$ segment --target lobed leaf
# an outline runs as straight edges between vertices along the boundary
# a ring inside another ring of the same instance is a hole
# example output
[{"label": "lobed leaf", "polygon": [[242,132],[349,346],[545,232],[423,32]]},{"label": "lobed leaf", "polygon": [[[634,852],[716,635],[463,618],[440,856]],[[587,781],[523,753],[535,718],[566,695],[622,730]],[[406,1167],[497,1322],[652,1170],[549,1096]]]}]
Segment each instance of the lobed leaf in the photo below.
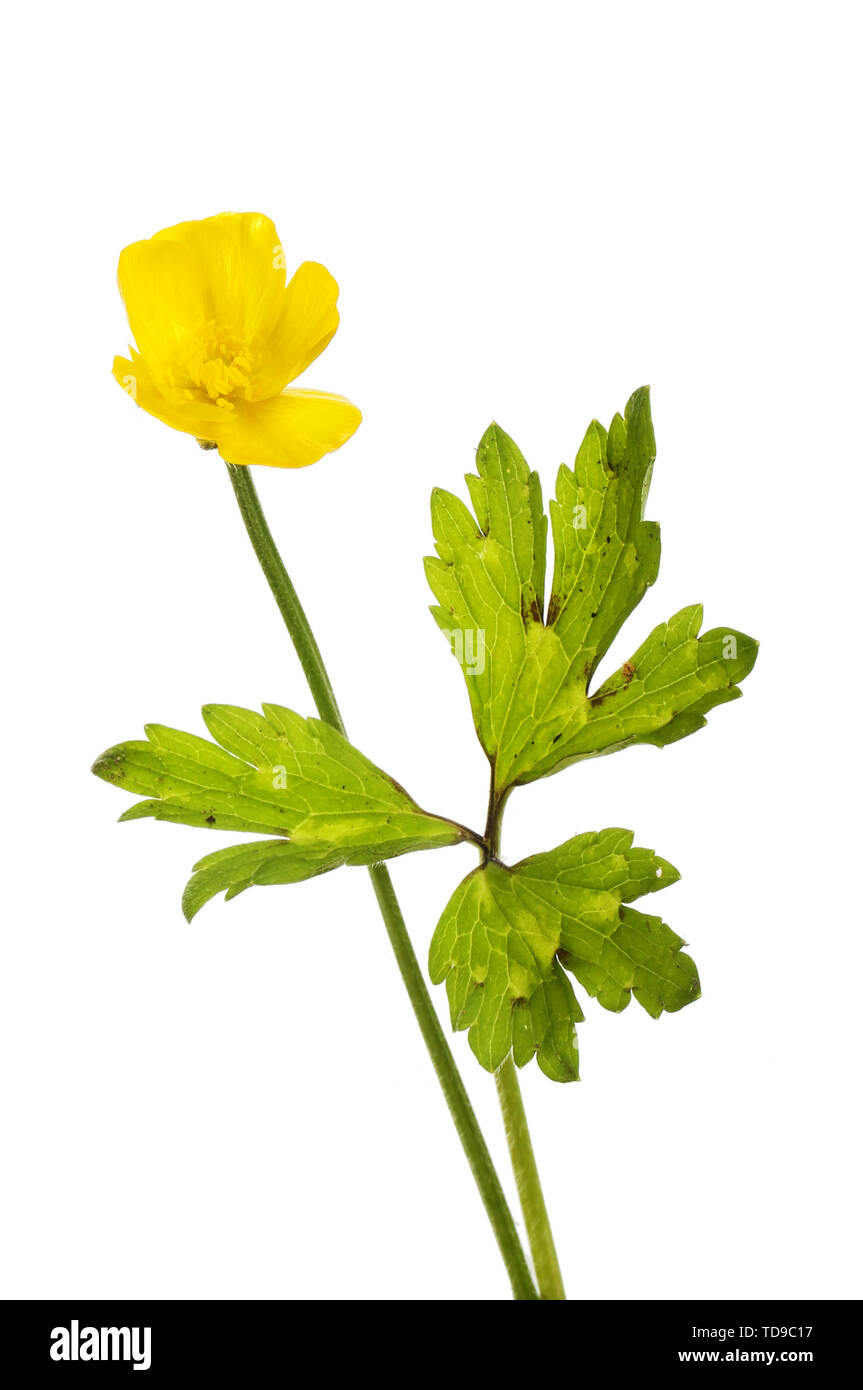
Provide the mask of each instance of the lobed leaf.
[{"label": "lobed leaf", "polygon": [[432,515],[437,555],[426,559],[426,574],[438,603],[431,610],[463,668],[478,736],[491,762],[497,791],[544,776],[576,761],[640,742],[663,746],[702,727],[708,710],[739,695],[737,684],[753,666],[758,643],[733,629],[716,629],[698,638],[702,609],[689,607],[655,630],[627,663],[593,694],[590,685],[599,662],[659,571],[659,527],[643,517],[656,452],[647,387],[630,397],[624,416],[616,415],[608,431],[595,421],[590,425],[571,469],[562,465],[550,511],[555,560],[547,612],[544,597],[546,529],[539,484],[514,442],[495,424],[486,432],[477,452],[477,475],[466,478],[476,516],[456,497],[436,490],[432,498]]},{"label": "lobed leaf", "polygon": [[281,836],[280,841],[234,846],[200,860],[183,900],[189,918],[210,898],[223,889],[230,898],[254,883],[295,882],[344,864],[368,864],[415,850],[451,845],[467,837],[463,827],[424,812],[398,783],[374,765],[329,725],[276,705],[263,705],[263,714],[229,705],[205,706],[204,719],[215,742],[157,724],[146,726],[147,740],[126,742],[108,750],[94,764],[93,771],[105,780],[147,798],[124,812],[121,821],[146,817],[194,826]]},{"label": "lobed leaf", "polygon": [[679,876],[673,866],[650,851],[632,846],[633,833],[618,828],[579,835],[548,853],[536,855],[508,868],[492,860],[474,871],[457,887],[438,924],[430,948],[429,969],[434,983],[446,982],[452,1023],[455,1030],[468,1029],[470,1046],[485,1069],[494,1071],[511,1051],[517,1066],[523,1066],[536,1054],[542,1070],[554,1080],[578,1079],[578,1057],[574,1026],[583,1017],[565,972],[569,972],[606,1009],[621,1011],[633,995],[652,1017],[680,1009],[700,994],[695,964],[680,950],[684,942],[660,920],[625,906],[635,899],[672,884]]}]

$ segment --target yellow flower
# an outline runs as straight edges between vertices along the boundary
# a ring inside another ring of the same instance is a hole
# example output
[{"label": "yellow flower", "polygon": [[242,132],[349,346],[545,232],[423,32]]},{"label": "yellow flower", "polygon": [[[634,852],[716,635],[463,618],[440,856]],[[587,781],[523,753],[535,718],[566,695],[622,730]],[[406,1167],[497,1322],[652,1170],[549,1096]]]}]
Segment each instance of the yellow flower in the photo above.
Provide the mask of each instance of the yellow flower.
[{"label": "yellow flower", "polygon": [[118,279],[137,349],[130,348],[131,360],[115,357],[113,376],[141,407],[164,423],[217,446],[224,459],[233,464],[302,468],[342,445],[356,430],[362,414],[346,397],[288,387],[326,347],[338,327],[338,284],[322,265],[305,261],[286,285],[285,260],[272,220],[262,215],[225,213],[199,221],[182,223],[127,247],[120,256]]}]

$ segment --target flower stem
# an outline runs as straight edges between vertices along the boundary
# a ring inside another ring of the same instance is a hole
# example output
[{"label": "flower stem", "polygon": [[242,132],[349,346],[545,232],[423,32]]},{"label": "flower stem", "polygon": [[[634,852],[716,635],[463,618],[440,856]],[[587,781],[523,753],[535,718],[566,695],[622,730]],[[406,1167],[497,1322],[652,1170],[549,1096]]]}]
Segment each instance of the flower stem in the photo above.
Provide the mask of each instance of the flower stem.
[{"label": "flower stem", "polygon": [[541,1300],[562,1300],[566,1298],[552,1233],[538,1173],[516,1070],[510,1054],[499,1068],[495,1076],[510,1154],[521,1206],[525,1221]]},{"label": "flower stem", "polygon": [[[496,1237],[516,1300],[536,1300],[537,1294],[509,1207],[483,1136],[428,991],[399,906],[388,870],[382,864],[368,869],[387,932],[421,1032]],[[249,538],[292,640],[321,719],[345,735],[345,728],[317,642],[265,519],[249,467],[228,465],[228,472]]]}]

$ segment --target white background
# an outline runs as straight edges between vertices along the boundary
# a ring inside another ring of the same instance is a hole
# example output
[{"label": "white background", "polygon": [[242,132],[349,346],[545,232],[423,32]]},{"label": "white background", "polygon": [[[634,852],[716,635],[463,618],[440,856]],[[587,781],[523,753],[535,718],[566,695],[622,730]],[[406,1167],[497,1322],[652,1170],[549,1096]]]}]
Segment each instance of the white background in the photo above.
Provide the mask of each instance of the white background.
[{"label": "white background", "polygon": [[[209,905],[189,928],[178,905],[192,862],[216,844],[210,833],[147,822],[114,824],[128,798],[88,774],[93,756],[154,720],[201,732],[201,703],[276,701],[312,712],[300,671],[244,537],[221,461],[132,407],[109,373],[129,339],[114,276],[119,249],[170,223],[228,209],[270,213],[292,264],[321,259],[342,285],[340,333],[301,383],[350,394],[366,418],[351,444],[305,472],[255,471],[270,520],[316,628],[354,740],[428,807],[477,825],[483,817],[487,779],[460,673],[425,608],[430,488],[461,490],[480,434],[493,416],[514,436],[548,488],[594,415],[607,422],[637,384],[651,382],[659,453],[648,514],[663,525],[663,571],[607,660],[608,671],[683,604],[703,600],[707,627],[731,623],[761,638],[761,658],[740,702],[714,711],[706,731],[661,753],[646,747],[585,764],[517,793],[508,810],[503,852],[510,861],[591,828],[625,824],[684,873],[656,909],[691,943],[705,991],[697,1005],[655,1023],[635,1004],[618,1017],[587,1001],[580,1086],[555,1086],[530,1066],[522,1082],[568,1289],[573,1298],[856,1297],[859,1238],[859,614],[860,399],[859,10],[851,4],[176,4],[149,4],[30,8],[7,29],[4,314],[5,880],[2,967],[3,1293],[22,1296],[506,1299],[509,1285],[409,1010],[363,869]],[[421,959],[442,906],[475,855],[463,847],[397,861],[394,878]],[[457,1035],[454,1049],[511,1191],[494,1088]]]}]

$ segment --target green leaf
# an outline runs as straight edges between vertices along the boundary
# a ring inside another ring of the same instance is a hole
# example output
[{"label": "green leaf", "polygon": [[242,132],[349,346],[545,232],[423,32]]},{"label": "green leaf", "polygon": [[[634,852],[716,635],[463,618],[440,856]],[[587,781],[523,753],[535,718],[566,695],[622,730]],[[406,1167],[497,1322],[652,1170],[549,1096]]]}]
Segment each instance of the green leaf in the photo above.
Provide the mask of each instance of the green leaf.
[{"label": "green leaf", "polygon": [[541,771],[638,743],[665,746],[705,726],[707,712],[717,705],[738,698],[742,693],[737,684],[753,669],[759,645],[752,638],[732,629],[715,629],[698,636],[702,618],[701,605],[693,605],[656,627],[635,654],[589,698],[590,713],[584,725],[563,735],[549,763],[539,765]]},{"label": "green leaf", "polygon": [[269,840],[232,846],[207,855],[194,865],[193,874],[183,894],[183,911],[189,922],[204,904],[223,890],[227,901],[254,885],[288,884],[301,881],[340,866],[347,861],[338,849],[323,847],[308,849],[286,840]]},{"label": "green leaf", "polygon": [[466,478],[476,517],[454,495],[436,490],[431,513],[438,556],[426,559],[426,573],[438,604],[431,610],[463,668],[478,736],[493,766],[496,791],[544,776],[576,761],[640,742],[663,746],[702,727],[708,710],[740,695],[737,683],[751,670],[757,651],[756,642],[731,628],[717,628],[699,638],[701,608],[689,607],[655,630],[627,663],[594,693],[590,687],[596,668],[625,621],[657,576],[660,553],[659,527],[643,517],[655,453],[648,389],[643,387],[629,399],[624,417],[616,415],[608,431],[593,421],[571,468],[561,466],[550,511],[555,560],[547,612],[544,594],[546,526],[538,480],[513,442],[496,424],[486,432],[477,452],[477,475]]},{"label": "green leaf", "polygon": [[607,1009],[621,1011],[633,995],[652,1017],[677,1010],[698,997],[700,990],[694,962],[680,951],[684,943],[661,920],[624,905],[639,897],[672,884],[679,876],[673,866],[649,850],[632,847],[633,833],[618,828],[579,835],[550,852],[529,857],[509,869],[493,860],[475,870],[457,887],[438,924],[430,947],[429,970],[434,983],[446,982],[453,1028],[469,1030],[469,1042],[479,1062],[493,1072],[511,1051],[518,1067],[536,1054],[542,1070],[554,1080],[578,1079],[578,1057],[573,1028],[582,1016],[564,969]]},{"label": "green leaf", "polygon": [[281,840],[234,846],[206,857],[197,866],[183,902],[189,918],[213,895],[223,890],[231,897],[252,884],[294,882],[345,864],[369,864],[412,851],[454,844],[469,836],[462,826],[424,812],[395,781],[369,761],[341,735],[320,720],[304,718],[277,705],[265,705],[263,715],[234,706],[211,705],[202,712],[214,742],[157,724],[146,727],[147,740],[120,744],[100,756],[92,770],[103,779],[147,798],[124,813],[121,821],[146,817],[194,826],[277,835]]},{"label": "green leaf", "polygon": [[530,471],[515,443],[494,423],[485,433],[477,451],[478,476],[466,477],[477,518],[452,494],[436,489],[432,495],[432,521],[438,555],[425,560],[427,578],[439,604],[431,610],[464,670],[474,720],[481,742],[491,759],[511,740],[510,725],[518,684],[531,659],[531,646],[542,627],[547,520],[543,513],[539,478]]},{"label": "green leaf", "polygon": [[517,1066],[523,1067],[535,1053],[540,1068],[550,1079],[560,1082],[578,1081],[579,1050],[575,1025],[584,1020],[584,1014],[576,998],[571,983],[556,957],[552,963],[552,976],[541,982],[528,1001],[517,1001],[513,1009],[513,1057]]}]

